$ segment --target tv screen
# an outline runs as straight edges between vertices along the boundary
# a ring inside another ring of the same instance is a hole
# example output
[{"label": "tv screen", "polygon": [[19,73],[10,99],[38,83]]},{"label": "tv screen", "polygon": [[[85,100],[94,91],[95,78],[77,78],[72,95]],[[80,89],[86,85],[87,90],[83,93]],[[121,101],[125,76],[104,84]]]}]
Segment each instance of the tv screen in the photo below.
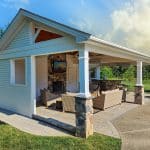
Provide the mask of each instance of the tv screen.
[{"label": "tv screen", "polygon": [[53,72],[60,73],[66,72],[66,62],[64,61],[54,61],[53,64]]}]

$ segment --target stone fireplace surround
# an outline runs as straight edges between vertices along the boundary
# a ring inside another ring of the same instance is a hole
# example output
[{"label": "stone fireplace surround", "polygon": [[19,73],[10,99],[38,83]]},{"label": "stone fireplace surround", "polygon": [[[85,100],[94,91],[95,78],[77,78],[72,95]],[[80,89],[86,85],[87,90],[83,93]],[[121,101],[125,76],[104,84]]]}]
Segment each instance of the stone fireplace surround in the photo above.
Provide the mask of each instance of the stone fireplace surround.
[{"label": "stone fireplace surround", "polygon": [[60,54],[56,55],[49,55],[48,58],[48,88],[50,91],[50,92],[54,93],[52,92],[58,93],[56,92],[61,93],[65,92],[66,82],[66,71],[62,73],[59,73],[53,72],[53,62],[56,61],[66,61],[66,54]]},{"label": "stone fireplace surround", "polygon": [[[66,54],[65,52],[65,54],[61,54],[49,55],[48,58],[48,89],[53,93],[64,93],[69,91],[70,92],[76,92],[78,89],[78,60],[75,54],[73,53]],[[61,72],[59,73],[53,72],[53,62],[56,61],[61,61],[66,62],[66,71],[61,73]]]}]

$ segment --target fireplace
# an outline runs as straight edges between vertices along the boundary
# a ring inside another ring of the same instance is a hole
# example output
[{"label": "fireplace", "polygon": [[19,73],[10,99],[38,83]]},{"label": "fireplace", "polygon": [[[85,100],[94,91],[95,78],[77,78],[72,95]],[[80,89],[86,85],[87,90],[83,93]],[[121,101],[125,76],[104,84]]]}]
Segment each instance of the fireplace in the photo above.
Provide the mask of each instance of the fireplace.
[{"label": "fireplace", "polygon": [[63,93],[65,91],[64,86],[64,82],[62,81],[56,81],[54,82],[53,83],[53,92],[56,93]]}]

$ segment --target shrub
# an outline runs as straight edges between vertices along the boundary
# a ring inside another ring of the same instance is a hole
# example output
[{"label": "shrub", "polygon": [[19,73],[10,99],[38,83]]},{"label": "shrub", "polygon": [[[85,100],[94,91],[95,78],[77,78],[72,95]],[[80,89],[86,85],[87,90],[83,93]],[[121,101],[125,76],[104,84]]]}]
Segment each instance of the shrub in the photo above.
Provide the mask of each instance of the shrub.
[{"label": "shrub", "polygon": [[113,73],[112,68],[107,66],[103,66],[102,68],[101,66],[101,78],[104,79],[113,78]]},{"label": "shrub", "polygon": [[132,81],[135,79],[135,68],[132,64],[131,67],[130,65],[128,69],[127,69],[123,75],[123,77],[125,80]]}]

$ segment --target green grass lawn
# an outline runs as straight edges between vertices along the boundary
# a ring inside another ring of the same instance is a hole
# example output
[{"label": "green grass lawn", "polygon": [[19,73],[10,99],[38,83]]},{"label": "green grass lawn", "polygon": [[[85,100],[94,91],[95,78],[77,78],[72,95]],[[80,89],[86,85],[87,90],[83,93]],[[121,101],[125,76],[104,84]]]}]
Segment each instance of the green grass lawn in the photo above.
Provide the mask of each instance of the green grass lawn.
[{"label": "green grass lawn", "polygon": [[86,141],[86,139],[77,138],[73,137],[45,137],[32,135],[21,131],[7,124],[5,124],[1,122],[0,125],[0,150],[120,150],[121,144],[121,140],[102,135],[98,134],[95,133],[94,135],[89,137]]},{"label": "green grass lawn", "polygon": [[[129,91],[134,91],[134,88],[136,84],[136,80],[132,80],[134,81],[123,81],[122,83],[126,85],[127,85]],[[144,87],[144,91],[146,92],[150,92],[150,80],[145,80],[143,81]]]},{"label": "green grass lawn", "polygon": [[150,80],[146,80],[142,83],[144,83],[144,88],[145,92],[150,92]]}]

